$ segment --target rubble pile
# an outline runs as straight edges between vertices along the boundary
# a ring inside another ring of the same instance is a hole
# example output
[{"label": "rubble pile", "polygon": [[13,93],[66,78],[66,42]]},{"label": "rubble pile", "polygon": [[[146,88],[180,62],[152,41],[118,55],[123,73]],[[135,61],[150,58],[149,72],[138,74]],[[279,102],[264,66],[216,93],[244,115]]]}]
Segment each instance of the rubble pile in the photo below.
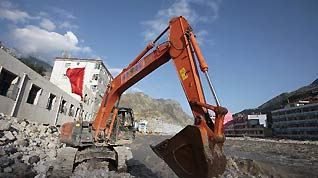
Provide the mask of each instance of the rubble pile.
[{"label": "rubble pile", "polygon": [[53,126],[43,126],[42,124],[34,123],[29,122],[25,120],[6,116],[0,113],[0,168],[0,177],[39,177],[46,174],[46,173],[52,165],[52,161],[56,158],[56,151],[61,145],[58,138],[58,129]]},{"label": "rubble pile", "polygon": [[[12,178],[17,177],[22,177],[26,178],[31,177],[41,178],[50,177],[54,166],[58,150],[59,149],[65,147],[65,144],[60,143],[59,138],[59,130],[54,126],[46,126],[42,124],[29,121],[22,119],[6,116],[0,113],[0,177]],[[93,169],[84,164],[75,170],[72,177],[121,177],[132,177],[127,173],[117,173],[109,170],[102,167]]]}]

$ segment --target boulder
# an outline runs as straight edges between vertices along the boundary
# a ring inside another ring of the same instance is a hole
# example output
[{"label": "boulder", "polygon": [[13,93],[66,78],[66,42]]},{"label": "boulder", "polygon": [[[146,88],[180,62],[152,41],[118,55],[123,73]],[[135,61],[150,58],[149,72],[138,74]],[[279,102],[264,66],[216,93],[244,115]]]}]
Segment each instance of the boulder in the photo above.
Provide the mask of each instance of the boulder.
[{"label": "boulder", "polygon": [[36,155],[32,156],[31,156],[28,161],[29,165],[30,163],[31,165],[40,161],[40,157]]},{"label": "boulder", "polygon": [[6,120],[0,120],[0,131],[6,131],[10,130],[11,126],[11,123]]},{"label": "boulder", "polygon": [[9,131],[4,131],[4,135],[5,133],[4,138],[5,136],[8,140],[12,141],[16,139],[16,137]]},{"label": "boulder", "polygon": [[18,151],[16,147],[15,149],[15,147],[11,145],[12,146],[5,147],[4,150],[6,154],[13,154],[17,152]]},{"label": "boulder", "polygon": [[3,169],[3,172],[8,173],[14,172],[12,171],[14,170],[10,167],[7,167]]},{"label": "boulder", "polygon": [[10,165],[14,164],[14,160],[10,158],[7,156],[4,156],[0,157],[0,167],[4,168],[10,166]]}]

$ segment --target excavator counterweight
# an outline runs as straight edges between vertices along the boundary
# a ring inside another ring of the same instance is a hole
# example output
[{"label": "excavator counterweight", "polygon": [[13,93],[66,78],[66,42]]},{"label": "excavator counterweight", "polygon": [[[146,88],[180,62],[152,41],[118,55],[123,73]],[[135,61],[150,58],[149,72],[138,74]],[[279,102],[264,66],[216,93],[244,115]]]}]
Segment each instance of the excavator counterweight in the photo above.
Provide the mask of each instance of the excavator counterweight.
[{"label": "excavator counterweight", "polygon": [[[123,92],[159,67],[171,60],[175,67],[179,79],[193,114],[194,118],[194,124],[186,126],[183,130],[170,139],[164,141],[155,146],[151,146],[154,152],[167,163],[178,176],[184,178],[196,177],[205,178],[217,176],[224,172],[226,164],[226,159],[222,150],[222,146],[225,139],[222,129],[225,114],[227,113],[227,109],[221,106],[216,95],[208,74],[208,66],[204,59],[197,42],[193,31],[186,19],[181,16],[172,19],[166,29],[152,42],[116,77],[110,83],[105,93],[98,113],[95,119],[88,129],[91,133],[85,134],[90,144],[109,143],[112,134],[116,124],[120,97]],[[208,83],[217,106],[207,104],[197,65],[199,65],[201,70],[207,78]],[[76,140],[76,145],[86,145],[77,139],[76,130],[76,124],[65,124],[62,135],[65,141],[71,141]],[[159,45],[152,52],[148,52],[155,47],[155,43],[167,32],[169,32],[167,41]],[[211,112],[216,113],[212,119]]]}]

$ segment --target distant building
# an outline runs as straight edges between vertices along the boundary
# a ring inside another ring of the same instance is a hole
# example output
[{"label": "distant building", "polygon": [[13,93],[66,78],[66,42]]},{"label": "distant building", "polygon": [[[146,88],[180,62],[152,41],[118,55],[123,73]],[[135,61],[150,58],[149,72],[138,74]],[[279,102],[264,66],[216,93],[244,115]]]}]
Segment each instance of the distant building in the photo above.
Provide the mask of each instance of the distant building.
[{"label": "distant building", "polygon": [[224,130],[225,135],[228,136],[241,136],[260,137],[266,137],[271,135],[270,131],[266,126],[266,119],[267,119],[266,115],[260,114],[256,114],[252,115],[236,115],[234,116],[234,120],[230,122]]},{"label": "distant building", "polygon": [[69,80],[65,73],[68,68],[81,68],[85,67],[83,87],[83,98],[84,102],[91,106],[90,111],[92,114],[88,116],[88,120],[92,120],[95,116],[98,111],[101,102],[105,91],[109,83],[113,78],[111,74],[107,69],[104,64],[102,60],[92,59],[67,58],[60,57],[56,57],[55,59],[50,81],[69,94],[75,98],[79,101],[81,100],[81,97],[71,92],[71,85]]},{"label": "distant building", "polygon": [[21,62],[10,53],[0,48],[0,112],[10,116],[17,117],[46,124],[56,125],[60,125],[66,122],[72,122],[79,117],[84,117],[90,114],[88,105],[82,102],[77,100],[43,77]]},{"label": "distant building", "polygon": [[262,127],[267,127],[267,115],[263,114],[256,114],[252,115],[248,115],[248,120],[258,120],[259,125],[264,126]]},{"label": "distant building", "polygon": [[281,138],[300,139],[313,139],[318,140],[318,103],[304,104],[304,102],[299,102],[301,103],[293,104],[293,107],[276,110],[271,112],[272,114],[272,124],[273,132],[274,136]]},{"label": "distant building", "polygon": [[140,120],[138,124],[138,131],[140,132],[147,133],[147,126],[148,122],[145,120]]}]

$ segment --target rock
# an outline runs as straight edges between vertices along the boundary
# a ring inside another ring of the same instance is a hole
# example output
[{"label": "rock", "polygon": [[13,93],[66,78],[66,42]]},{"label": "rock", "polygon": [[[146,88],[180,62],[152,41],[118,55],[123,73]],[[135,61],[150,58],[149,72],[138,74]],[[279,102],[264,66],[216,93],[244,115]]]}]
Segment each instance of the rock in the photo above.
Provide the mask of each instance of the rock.
[{"label": "rock", "polygon": [[6,153],[4,149],[0,147],[0,156],[2,156],[6,155]]},{"label": "rock", "polygon": [[55,149],[56,148],[56,144],[53,142],[49,142],[48,146],[46,146],[50,149]]},{"label": "rock", "polygon": [[36,155],[32,156],[31,156],[28,161],[28,163],[32,165],[34,163],[36,163],[40,161],[40,157]]},{"label": "rock", "polygon": [[3,136],[3,137],[0,138],[1,143],[2,142],[6,142],[4,141],[9,140],[7,138]]},{"label": "rock", "polygon": [[6,120],[0,120],[0,131],[6,131],[10,130],[11,126],[11,123]]},{"label": "rock", "polygon": [[16,131],[13,131],[12,134],[16,137],[18,134]]},{"label": "rock", "polygon": [[5,141],[0,140],[0,146],[1,146],[5,145]]},{"label": "rock", "polygon": [[3,169],[3,172],[8,173],[14,172],[12,171],[14,170],[10,167],[7,167]]},{"label": "rock", "polygon": [[123,172],[127,171],[127,167],[126,162],[127,161],[133,158],[132,153],[128,148],[129,147],[122,146],[121,146],[114,147],[115,150],[118,154],[118,170],[119,172]]},{"label": "rock", "polygon": [[6,154],[13,154],[17,152],[18,151],[17,148],[16,148],[13,146],[8,146],[10,147],[5,147],[4,150]]},{"label": "rock", "polygon": [[46,175],[44,174],[39,174],[34,177],[35,178],[46,178]]},{"label": "rock", "polygon": [[23,154],[19,152],[16,152],[18,153],[13,153],[15,154],[11,155],[11,158],[15,160],[15,162],[22,162],[21,158],[22,159],[23,158]]},{"label": "rock", "polygon": [[42,162],[42,164],[37,164],[39,165],[34,166],[34,168],[38,174],[44,174],[45,175],[49,168],[50,167],[45,166]]},{"label": "rock", "polygon": [[6,135],[4,135],[8,140],[12,141],[16,139],[16,137],[9,131],[5,131],[4,134]]},{"label": "rock", "polygon": [[18,163],[16,163],[10,167],[14,168],[13,169],[14,175],[14,177],[19,178],[28,178],[35,177],[36,175],[35,171],[34,170],[31,166],[26,164],[27,163],[16,162]]},{"label": "rock", "polygon": [[28,147],[29,145],[29,140],[27,139],[19,139],[14,143],[17,145],[21,147]]},{"label": "rock", "polygon": [[0,167],[4,168],[9,166],[13,164],[14,164],[14,160],[9,158],[8,156],[4,156],[0,157]]},{"label": "rock", "polygon": [[49,129],[50,129],[50,133],[54,133],[59,131],[58,130],[55,126],[50,126]]},{"label": "rock", "polygon": [[23,120],[20,124],[21,127],[24,128],[28,125],[28,122],[24,121]]},{"label": "rock", "polygon": [[55,149],[51,149],[51,150],[47,152],[47,156],[52,159],[54,159],[57,155],[56,154],[56,150]]},{"label": "rock", "polygon": [[4,113],[0,113],[0,119],[5,119],[5,117]]}]

